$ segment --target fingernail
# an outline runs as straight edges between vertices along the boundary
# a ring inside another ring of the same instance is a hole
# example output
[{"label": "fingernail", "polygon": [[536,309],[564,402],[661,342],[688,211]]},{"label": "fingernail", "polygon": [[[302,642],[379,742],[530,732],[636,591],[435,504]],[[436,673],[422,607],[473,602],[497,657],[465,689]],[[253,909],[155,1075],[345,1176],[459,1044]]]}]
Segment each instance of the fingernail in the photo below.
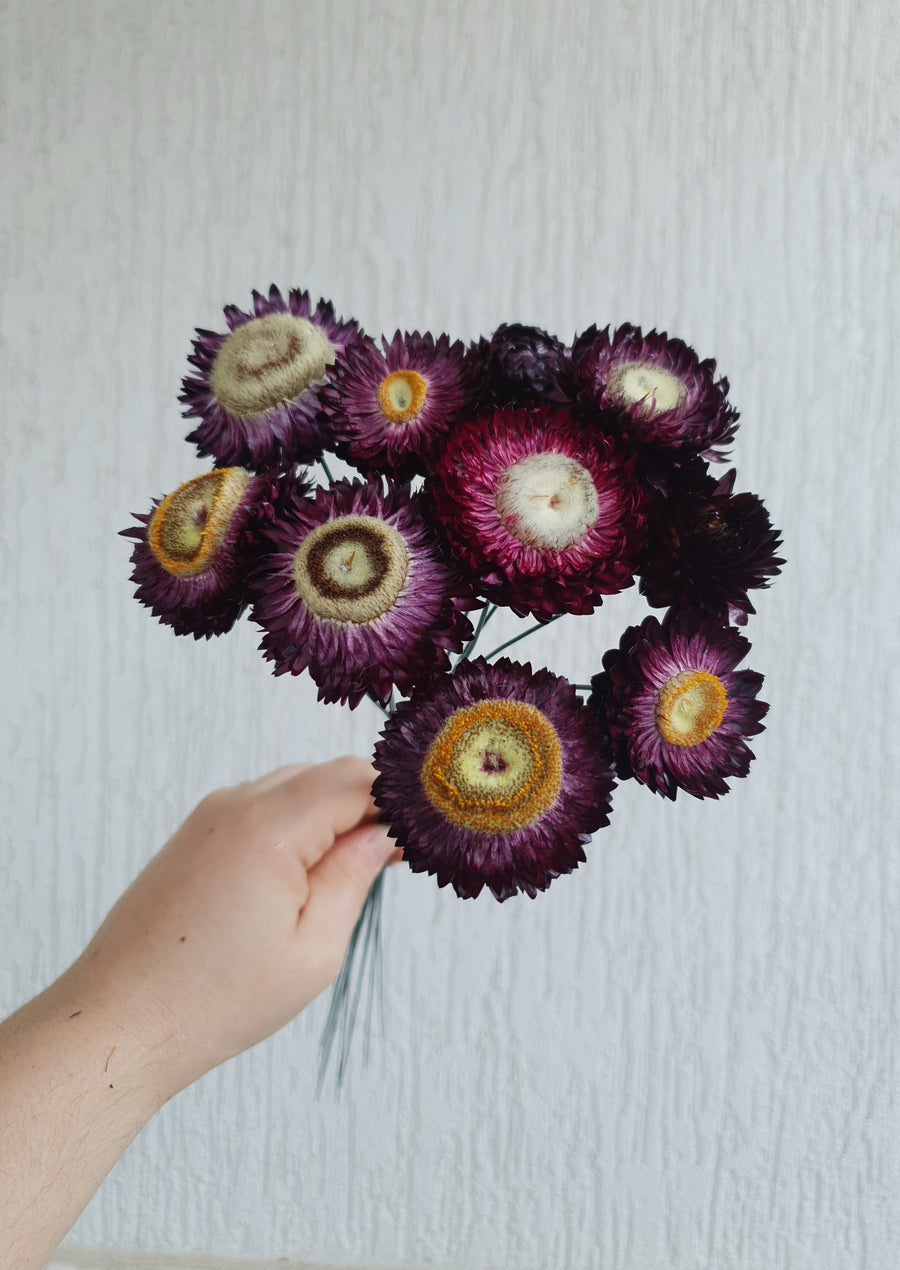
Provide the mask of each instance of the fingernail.
[{"label": "fingernail", "polygon": [[396,846],[395,840],[389,836],[387,826],[377,825],[371,828],[364,837],[363,844],[366,852],[381,864],[385,862]]}]

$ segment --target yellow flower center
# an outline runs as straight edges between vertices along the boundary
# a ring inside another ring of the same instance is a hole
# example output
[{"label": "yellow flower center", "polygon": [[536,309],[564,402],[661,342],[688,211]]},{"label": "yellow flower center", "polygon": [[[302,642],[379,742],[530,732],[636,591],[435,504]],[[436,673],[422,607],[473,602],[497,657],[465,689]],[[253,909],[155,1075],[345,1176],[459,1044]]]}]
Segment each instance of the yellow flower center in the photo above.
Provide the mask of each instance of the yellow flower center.
[{"label": "yellow flower center", "polygon": [[596,522],[600,511],[598,495],[590,472],[566,454],[543,452],[524,457],[505,470],[497,488],[495,504],[507,531],[524,544],[544,552],[559,552],[581,541]]},{"label": "yellow flower center", "polygon": [[218,403],[237,418],[265,413],[280,403],[294,400],[305,390],[325,377],[326,366],[335,361],[335,349],[322,330],[311,322],[286,313],[275,313],[250,321],[236,328],[226,339],[215,359],[210,376],[211,389]]},{"label": "yellow flower center", "polygon": [[562,780],[562,756],[559,738],[549,720],[533,705],[508,699],[491,699],[455,711],[443,726],[429,748],[421,770],[421,782],[432,805],[453,825],[484,834],[504,834],[533,825],[555,804],[560,792]]},{"label": "yellow flower center", "polygon": [[153,514],[148,525],[147,541],[158,563],[171,574],[181,577],[195,577],[210,567],[225,535],[232,516],[240,503],[250,478],[248,472],[239,467],[215,470],[186,482],[165,498]]},{"label": "yellow flower center", "polygon": [[728,701],[727,695],[719,678],[703,670],[693,671],[685,670],[669,678],[659,691],[655,711],[656,722],[661,735],[672,744],[684,747],[692,747],[707,739],[720,726]]},{"label": "yellow flower center", "polygon": [[379,518],[353,514],[337,518],[315,528],[306,536],[295,554],[293,568],[294,583],[298,594],[312,613],[321,618],[360,625],[374,621],[392,608],[404,589],[409,566],[409,554],[401,534]]},{"label": "yellow flower center", "polygon": [[675,374],[650,362],[632,361],[617,365],[609,377],[605,392],[612,400],[625,405],[643,405],[642,413],[652,417],[682,405],[686,399],[686,392],[682,383]]},{"label": "yellow flower center", "polygon": [[380,408],[385,418],[393,424],[404,425],[415,419],[421,412],[427,396],[427,387],[425,379],[414,370],[398,370],[388,375],[379,385],[378,393]]}]

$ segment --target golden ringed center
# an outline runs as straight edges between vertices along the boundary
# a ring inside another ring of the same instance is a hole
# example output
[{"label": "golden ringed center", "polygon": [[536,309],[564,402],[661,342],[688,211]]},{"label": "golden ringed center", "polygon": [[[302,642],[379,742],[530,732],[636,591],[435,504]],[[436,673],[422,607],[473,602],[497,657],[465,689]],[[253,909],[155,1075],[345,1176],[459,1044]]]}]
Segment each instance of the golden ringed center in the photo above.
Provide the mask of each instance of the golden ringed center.
[{"label": "golden ringed center", "polygon": [[231,414],[240,417],[262,414],[281,403],[294,400],[312,385],[324,379],[327,366],[335,361],[335,349],[321,328],[310,322],[287,313],[274,313],[244,323],[229,334],[215,358],[210,374],[210,387],[218,403]]},{"label": "golden ringed center", "polygon": [[530,827],[555,805],[562,786],[562,753],[559,737],[549,720],[534,705],[510,699],[491,699],[456,710],[444,724],[428,749],[420,774],[423,787],[432,805],[453,825],[484,834],[503,834]]},{"label": "golden ringed center", "polygon": [[702,670],[684,670],[667,680],[659,692],[655,710],[657,727],[665,740],[682,747],[694,746],[706,740],[721,724],[728,701],[724,687],[718,677]]},{"label": "golden ringed center", "polygon": [[179,577],[194,577],[204,572],[210,567],[227,531],[231,519],[245,493],[250,477],[245,468],[233,467],[213,471],[192,479],[167,496],[155,510],[148,524],[147,542],[157,562],[172,575]]},{"label": "golden ringed center", "polygon": [[397,530],[379,518],[351,513],[326,522],[308,533],[295,553],[293,567],[294,584],[298,595],[315,616],[339,622],[361,625],[374,621],[392,608],[404,590],[410,563],[409,553],[402,536]]},{"label": "golden ringed center", "polygon": [[379,405],[382,413],[389,422],[399,425],[405,425],[417,418],[424,406],[427,395],[427,387],[425,379],[416,371],[407,369],[393,371],[380,382],[378,390]]}]

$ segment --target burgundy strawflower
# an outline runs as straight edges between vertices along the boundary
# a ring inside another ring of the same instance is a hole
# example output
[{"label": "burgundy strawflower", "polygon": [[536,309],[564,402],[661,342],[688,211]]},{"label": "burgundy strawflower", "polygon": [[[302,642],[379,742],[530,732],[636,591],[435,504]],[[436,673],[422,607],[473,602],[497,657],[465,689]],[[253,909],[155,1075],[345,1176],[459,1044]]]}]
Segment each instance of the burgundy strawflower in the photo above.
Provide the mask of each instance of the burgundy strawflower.
[{"label": "burgundy strawflower", "polygon": [[191,361],[200,374],[184,378],[181,400],[186,405],[185,416],[202,420],[186,439],[197,444],[199,455],[213,455],[220,465],[242,464],[252,470],[309,461],[322,453],[323,441],[317,419],[320,386],[325,379],[326,369],[358,336],[357,323],[336,318],[332,304],[321,299],[314,310],[307,292],[293,289],[286,302],[277,287],[271,286],[267,299],[254,290],[254,311],[251,315],[230,304],[224,311],[230,334],[198,330]]},{"label": "burgundy strawflower", "polygon": [[707,458],[722,459],[721,447],[728,445],[735,435],[738,414],[727,400],[729,383],[725,377],[715,378],[715,359],[700,360],[695,352],[680,339],[669,339],[665,332],[643,335],[640,328],[627,323],[611,333],[608,326],[599,332],[594,325],[577,338],[571,352],[575,383],[583,399],[601,411],[612,411],[620,433],[635,445],[667,448],[681,455],[700,454]]},{"label": "burgundy strawflower", "polygon": [[215,470],[188,481],[162,500],[155,500],[152,512],[134,514],[140,524],[121,531],[122,535],[136,540],[131,559],[134,568],[130,579],[138,584],[135,596],[162,622],[172,627],[176,634],[207,638],[229,631],[249,603],[247,573],[252,555],[252,538],[248,532],[267,482],[238,467]]},{"label": "burgundy strawflower", "polygon": [[416,473],[422,474],[440,442],[468,404],[469,392],[463,345],[443,334],[436,339],[429,333],[403,334],[398,331],[390,342],[382,337],[382,351],[369,337],[363,337],[328,369],[329,384],[321,390],[321,421],[339,455],[365,473],[387,472],[399,479],[407,479]]},{"label": "burgundy strawflower", "polygon": [[505,410],[461,424],[451,433],[428,484],[435,512],[452,546],[471,568],[483,595],[521,615],[532,613],[540,622],[562,612],[589,613],[608,595],[633,584],[634,559],[643,539],[642,493],[632,478],[633,463],[612,439],[578,425],[566,411],[545,406]]},{"label": "burgundy strawflower", "polygon": [[532,896],[585,860],[583,847],[593,832],[608,823],[614,782],[603,735],[573,687],[560,677],[503,659],[491,666],[482,658],[461,663],[455,674],[436,677],[420,686],[389,718],[375,749],[374,765],[380,773],[373,786],[375,801],[412,870],[435,875],[440,886],[451,884],[462,898],[476,897],[485,886],[501,901],[521,891]]},{"label": "burgundy strawflower", "polygon": [[734,670],[750,648],[748,640],[732,627],[717,627],[688,614],[661,623],[653,616],[624,632],[618,648],[603,655],[603,671],[593,678],[590,702],[609,735],[617,775],[622,779],[633,776],[653,790],[673,800],[679,788],[696,797],[715,797],[728,792],[727,777],[744,777],[754,756],[745,739],[761,732],[768,705],[756,699],[764,676],[751,670]]},{"label": "burgundy strawflower", "polygon": [[473,604],[470,588],[423,514],[421,496],[411,494],[408,486],[382,488],[381,482],[341,481],[316,490],[314,501],[287,493],[278,500],[278,514],[261,532],[262,551],[253,579],[255,598],[251,616],[264,630],[261,649],[274,664],[274,674],[310,672],[319,689],[319,700],[348,702],[352,709],[369,693],[386,705],[394,687],[407,694],[418,680],[449,666],[448,651],[459,651],[473,630],[464,610]]},{"label": "burgundy strawflower", "polygon": [[558,338],[535,326],[505,323],[500,325],[489,339],[483,338],[470,346],[468,360],[478,384],[478,404],[482,411],[501,407],[547,403],[564,404],[570,399],[572,390],[569,351]]},{"label": "burgundy strawflower", "polygon": [[640,588],[651,606],[701,611],[720,623],[732,620],[742,626],[755,610],[747,591],[768,586],[770,577],[779,573],[784,561],[776,552],[782,542],[761,499],[750,493],[734,494],[735,469],[717,479],[709,474],[705,464],[698,460],[670,474],[665,494],[656,498],[648,529],[646,545],[639,564]]}]

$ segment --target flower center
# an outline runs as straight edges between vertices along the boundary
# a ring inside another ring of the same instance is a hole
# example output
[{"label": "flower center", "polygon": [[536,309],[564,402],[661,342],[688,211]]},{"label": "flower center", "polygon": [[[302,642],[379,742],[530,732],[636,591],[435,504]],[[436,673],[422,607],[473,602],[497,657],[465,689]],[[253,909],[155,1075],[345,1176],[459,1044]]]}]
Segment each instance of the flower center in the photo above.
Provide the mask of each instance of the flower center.
[{"label": "flower center", "polygon": [[546,452],[526,456],[503,471],[496,495],[496,507],[508,531],[522,543],[543,552],[559,552],[581,541],[597,520],[600,510],[599,500],[592,476],[588,470],[565,454]]},{"label": "flower center", "polygon": [[312,323],[285,313],[274,313],[248,322],[236,328],[226,339],[215,359],[210,376],[210,387],[219,404],[231,414],[241,417],[264,413],[280,403],[294,400],[313,384],[324,378],[326,366],[335,361],[335,349],[322,330]]},{"label": "flower center", "polygon": [[198,576],[210,567],[249,482],[249,473],[240,467],[215,470],[186,482],[165,498],[153,514],[148,525],[147,541],[158,563],[171,574],[182,577]]},{"label": "flower center", "polygon": [[294,556],[293,573],[296,592],[315,616],[344,623],[367,624],[376,620],[393,607],[405,587],[409,564],[409,553],[400,533],[380,519],[361,515],[347,515],[327,522],[307,534]]},{"label": "flower center", "polygon": [[562,762],[560,741],[553,726],[536,707],[519,701],[502,699],[485,701],[454,711],[432,742],[421,769],[421,782],[432,805],[452,824],[482,834],[506,834],[535,824],[556,802],[562,785]]},{"label": "flower center", "polygon": [[393,424],[404,425],[413,420],[420,414],[426,399],[427,391],[426,380],[414,370],[399,370],[390,374],[379,383],[378,393],[380,408],[385,418]]},{"label": "flower center", "polygon": [[683,405],[686,399],[686,391],[680,379],[673,373],[650,362],[632,361],[618,364],[611,373],[606,386],[606,395],[614,401],[626,405],[642,405],[644,414],[654,416]]},{"label": "flower center", "polygon": [[720,726],[728,701],[727,695],[720,680],[709,672],[684,670],[668,679],[659,692],[655,709],[656,724],[662,736],[671,743],[683,747],[691,747],[704,741]]}]

